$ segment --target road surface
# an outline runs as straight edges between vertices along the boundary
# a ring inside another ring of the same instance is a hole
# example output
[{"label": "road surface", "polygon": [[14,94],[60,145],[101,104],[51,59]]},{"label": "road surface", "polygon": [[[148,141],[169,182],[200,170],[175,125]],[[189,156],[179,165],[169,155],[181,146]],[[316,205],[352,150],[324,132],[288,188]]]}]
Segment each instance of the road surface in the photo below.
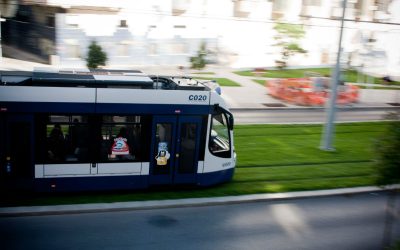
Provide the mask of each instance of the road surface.
[{"label": "road surface", "polygon": [[[323,250],[353,249],[373,250],[381,249],[384,230],[386,193],[370,193],[356,195],[260,202],[213,206],[144,210],[96,213],[18,217],[6,217],[0,218],[1,249],[86,249],[169,249],[173,250],[184,249],[225,249],[229,250],[242,249],[314,249]],[[392,238],[399,239],[400,231],[398,217],[393,224]]]},{"label": "road surface", "polygon": [[[321,109],[232,109],[232,112],[235,118],[235,124],[275,124],[283,123],[281,124],[290,123],[324,123],[326,119],[325,114],[325,110]],[[370,121],[385,120],[384,115],[389,112],[393,112],[400,109],[400,108],[389,108],[385,109],[369,108],[356,109],[348,108],[342,108],[336,114],[336,121],[341,122]]]}]

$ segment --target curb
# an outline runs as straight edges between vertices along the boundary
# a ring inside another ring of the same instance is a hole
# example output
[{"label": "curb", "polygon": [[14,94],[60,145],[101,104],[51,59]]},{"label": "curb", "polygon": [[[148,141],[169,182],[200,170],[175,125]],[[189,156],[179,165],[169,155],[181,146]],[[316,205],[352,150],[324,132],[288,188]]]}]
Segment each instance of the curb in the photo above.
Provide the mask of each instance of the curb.
[{"label": "curb", "polygon": [[205,198],[196,198],[182,199],[166,200],[146,201],[124,202],[106,203],[86,204],[66,205],[44,206],[14,207],[6,207],[0,208],[0,217],[38,216],[49,215],[89,213],[125,211],[173,208],[211,206],[252,202],[277,201],[304,198],[325,197],[329,196],[350,195],[374,192],[382,192],[400,188],[400,184],[383,187],[376,187],[372,186],[362,187],[348,188],[325,190],[292,192],[268,194],[256,194],[250,195],[232,196]]}]

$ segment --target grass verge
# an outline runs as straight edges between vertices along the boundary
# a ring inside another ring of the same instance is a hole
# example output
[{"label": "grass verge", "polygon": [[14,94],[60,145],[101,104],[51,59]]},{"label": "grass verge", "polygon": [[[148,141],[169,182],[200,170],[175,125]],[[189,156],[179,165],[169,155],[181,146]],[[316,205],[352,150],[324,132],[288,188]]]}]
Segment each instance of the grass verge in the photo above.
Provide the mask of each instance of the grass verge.
[{"label": "grass verge", "polygon": [[162,187],[154,188],[144,191],[99,192],[72,194],[58,194],[52,195],[24,194],[3,196],[0,202],[0,206],[31,205],[43,205],[116,202],[146,200],[178,199],[186,198],[209,197],[294,191],[338,188],[374,185],[375,181],[374,153],[373,147],[376,140],[386,128],[387,122],[372,122],[370,123],[353,123],[336,125],[335,147],[337,151],[329,152],[318,150],[322,131],[322,125],[239,125],[235,127],[235,147],[238,157],[238,162],[234,177],[231,182],[207,188],[187,187]]},{"label": "grass verge", "polygon": [[[325,76],[331,76],[331,68],[306,68],[304,69],[288,69],[280,70],[276,69],[272,70],[267,70],[260,74],[253,71],[237,71],[233,73],[243,76],[255,76],[271,78],[300,78],[305,76],[309,73],[314,73]],[[343,76],[345,82],[358,82],[358,78],[362,79],[363,83],[364,82],[368,81],[365,79],[369,76],[365,74],[360,74],[355,70],[346,70]],[[382,79],[378,78],[373,78],[373,83],[378,84],[384,84]],[[394,81],[389,84],[385,84],[386,86],[395,85],[400,85],[400,82]]]},{"label": "grass verge", "polygon": [[237,87],[241,85],[239,84],[238,83],[226,78],[213,78],[201,77],[197,77],[194,79],[205,80],[214,80],[221,86],[228,86]]},{"label": "grass verge", "polygon": [[192,74],[207,75],[213,75],[216,73],[212,72],[192,72],[194,73],[190,73]]},{"label": "grass verge", "polygon": [[266,80],[254,79],[251,80],[263,86],[265,86],[266,82]]}]

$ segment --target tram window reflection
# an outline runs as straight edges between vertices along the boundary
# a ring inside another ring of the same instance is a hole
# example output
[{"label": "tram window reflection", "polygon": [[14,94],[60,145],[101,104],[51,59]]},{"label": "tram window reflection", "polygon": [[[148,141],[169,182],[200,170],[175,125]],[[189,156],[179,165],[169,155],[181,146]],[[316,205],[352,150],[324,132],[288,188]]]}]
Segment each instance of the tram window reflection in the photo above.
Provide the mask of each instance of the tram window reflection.
[{"label": "tram window reflection", "polygon": [[126,161],[140,161],[140,145],[141,131],[140,116],[103,116],[103,122],[101,128],[101,161],[105,162]]}]

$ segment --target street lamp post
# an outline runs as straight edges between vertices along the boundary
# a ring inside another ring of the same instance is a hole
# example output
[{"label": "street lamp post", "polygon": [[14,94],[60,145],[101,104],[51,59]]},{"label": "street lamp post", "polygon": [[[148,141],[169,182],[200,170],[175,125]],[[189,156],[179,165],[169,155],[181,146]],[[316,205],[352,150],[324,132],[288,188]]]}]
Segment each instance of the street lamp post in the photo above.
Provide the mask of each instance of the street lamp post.
[{"label": "street lamp post", "polygon": [[2,43],[1,28],[1,24],[4,20],[5,22],[5,19],[1,18],[1,9],[0,12],[0,62],[2,62]]},{"label": "street lamp post", "polygon": [[336,64],[331,84],[331,89],[329,101],[327,110],[326,123],[324,128],[323,135],[320,148],[323,150],[330,151],[334,150],[334,147],[332,145],[332,140],[334,133],[334,125],[336,109],[337,89],[338,84],[340,77],[340,65],[342,49],[341,47],[342,41],[345,12],[347,3],[347,0],[343,0],[342,5],[343,3],[343,8],[341,20],[341,25],[340,29],[339,42],[337,54]]}]

